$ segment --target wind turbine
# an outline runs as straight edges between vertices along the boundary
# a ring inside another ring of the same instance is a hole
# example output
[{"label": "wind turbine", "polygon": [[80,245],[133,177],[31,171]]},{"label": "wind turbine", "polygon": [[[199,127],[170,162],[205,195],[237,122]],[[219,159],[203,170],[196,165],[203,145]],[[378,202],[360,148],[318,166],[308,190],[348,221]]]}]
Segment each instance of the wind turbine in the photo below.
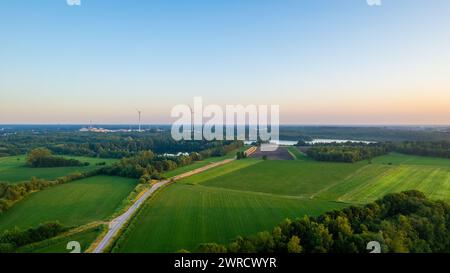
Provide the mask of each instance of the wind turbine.
[{"label": "wind turbine", "polygon": [[141,115],[142,111],[138,109],[135,110],[138,112],[138,132],[141,132]]}]

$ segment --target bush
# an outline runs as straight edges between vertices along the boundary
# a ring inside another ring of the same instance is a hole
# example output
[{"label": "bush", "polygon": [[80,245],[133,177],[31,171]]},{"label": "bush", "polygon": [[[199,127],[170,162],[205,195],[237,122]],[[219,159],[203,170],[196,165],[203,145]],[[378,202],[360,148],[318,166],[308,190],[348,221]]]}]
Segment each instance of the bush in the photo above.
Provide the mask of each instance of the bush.
[{"label": "bush", "polygon": [[82,166],[87,166],[90,164],[87,162],[83,163],[77,160],[73,159],[68,159],[61,157],[53,156],[51,151],[45,148],[37,148],[30,151],[27,158],[27,162],[30,166],[34,168],[53,167],[59,167]]}]

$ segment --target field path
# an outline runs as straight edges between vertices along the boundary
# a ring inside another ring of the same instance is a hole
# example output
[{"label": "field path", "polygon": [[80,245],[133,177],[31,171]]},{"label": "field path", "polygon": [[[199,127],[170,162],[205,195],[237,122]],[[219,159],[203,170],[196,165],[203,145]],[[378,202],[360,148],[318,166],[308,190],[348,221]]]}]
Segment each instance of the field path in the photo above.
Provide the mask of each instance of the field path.
[{"label": "field path", "polygon": [[[236,158],[232,158],[221,161],[213,163],[207,165],[194,170],[189,171],[166,180],[163,180],[155,184],[137,199],[133,205],[127,209],[125,213],[112,220],[109,224],[109,229],[105,236],[101,240],[98,244],[93,251],[93,253],[101,253],[113,242],[114,238],[118,233],[133,216],[135,213],[150,196],[156,191],[160,188],[169,184],[173,182],[196,174],[203,172],[212,168],[224,165],[236,160]],[[254,148],[250,148],[247,152],[248,155],[254,152]]]}]

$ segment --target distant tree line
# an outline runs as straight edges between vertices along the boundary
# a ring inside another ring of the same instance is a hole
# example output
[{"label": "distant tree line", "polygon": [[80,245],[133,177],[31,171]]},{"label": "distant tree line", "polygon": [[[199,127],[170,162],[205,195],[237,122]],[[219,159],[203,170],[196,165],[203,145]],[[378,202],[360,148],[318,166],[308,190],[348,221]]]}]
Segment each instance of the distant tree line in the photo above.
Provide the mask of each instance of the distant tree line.
[{"label": "distant tree line", "polygon": [[82,162],[78,160],[74,159],[67,159],[63,157],[59,156],[53,156],[51,151],[46,148],[35,148],[28,153],[27,160],[27,164],[31,167],[35,168],[54,167],[62,167],[83,166],[87,166],[90,164],[87,162]]},{"label": "distant tree line", "polygon": [[59,223],[55,222],[41,224],[34,228],[30,228],[25,230],[21,230],[16,228],[9,230],[3,231],[0,235],[0,253],[11,253],[15,252],[17,248],[30,244],[48,239],[57,236],[68,229],[64,227]]},{"label": "distant tree line", "polygon": [[390,143],[391,149],[398,152],[406,154],[416,155],[423,156],[430,156],[446,158],[450,158],[450,141],[426,142],[413,142],[407,141],[409,142],[394,143]]},{"label": "distant tree line", "polygon": [[362,145],[334,146],[314,146],[306,150],[306,154],[310,157],[316,160],[321,161],[344,162],[354,163],[355,162],[372,158],[389,153],[390,149],[384,145]]},{"label": "distant tree line", "polygon": [[404,253],[408,252],[419,253],[448,253],[450,249],[450,205],[446,202],[428,200],[423,193],[416,191],[408,191],[400,193],[390,194],[379,200],[361,207],[354,206],[347,208],[326,213],[318,217],[311,217],[307,216],[294,220],[287,219],[275,227],[271,232],[265,231],[249,237],[239,237],[227,245],[212,243],[200,245],[195,252],[208,253],[344,253],[367,253],[367,244],[371,241],[380,242],[383,253]]},{"label": "distant tree line", "polygon": [[334,143],[310,145],[306,150],[306,154],[313,159],[320,161],[345,162],[355,162],[368,159],[392,152],[396,152],[413,155],[441,157],[446,158],[450,158],[450,141],[426,142],[409,142],[405,141],[396,143],[392,142],[366,144],[349,142],[343,143]]},{"label": "distant tree line", "polygon": [[450,139],[450,127],[431,128],[407,127],[381,126],[375,126],[371,127],[365,126],[308,126],[286,125],[284,126],[280,126],[280,139],[296,141],[301,140],[308,141],[312,139],[344,139],[363,140],[381,142],[423,141],[445,141]]}]

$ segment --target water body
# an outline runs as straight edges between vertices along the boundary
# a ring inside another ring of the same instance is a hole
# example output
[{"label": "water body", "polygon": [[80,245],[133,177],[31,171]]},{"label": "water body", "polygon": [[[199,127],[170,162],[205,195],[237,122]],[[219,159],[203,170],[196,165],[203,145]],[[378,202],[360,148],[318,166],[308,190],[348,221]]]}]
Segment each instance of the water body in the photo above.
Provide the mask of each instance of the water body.
[{"label": "water body", "polygon": [[362,143],[366,144],[377,143],[372,141],[354,140],[346,140],[328,139],[315,139],[311,141],[309,141],[306,143],[313,144],[320,144],[337,143],[344,143],[348,142],[355,143]]},{"label": "water body", "polygon": [[[321,144],[340,143],[344,143],[348,142],[355,143],[359,143],[368,144],[375,143],[377,142],[369,141],[358,140],[338,139],[314,139],[311,141],[306,141],[306,143],[311,144]],[[271,141],[271,143],[283,146],[292,146],[296,145],[299,141],[281,140],[277,140],[279,141]],[[254,142],[252,141],[246,141],[244,142],[247,146]]]}]

